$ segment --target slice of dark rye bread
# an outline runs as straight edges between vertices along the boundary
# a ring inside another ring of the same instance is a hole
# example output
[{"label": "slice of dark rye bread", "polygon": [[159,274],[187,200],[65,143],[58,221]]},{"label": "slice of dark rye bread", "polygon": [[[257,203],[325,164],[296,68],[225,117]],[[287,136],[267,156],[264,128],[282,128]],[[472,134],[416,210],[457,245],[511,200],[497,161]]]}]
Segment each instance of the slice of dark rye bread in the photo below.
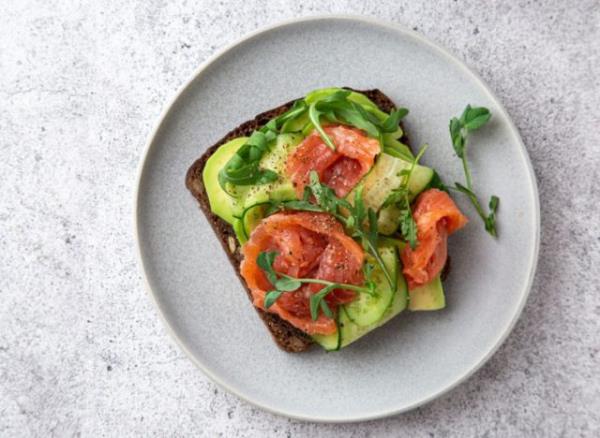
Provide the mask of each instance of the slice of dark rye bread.
[{"label": "slice of dark rye bread", "polygon": [[[272,119],[290,109],[295,101],[290,101],[278,107],[257,115],[254,119],[245,122],[230,132],[215,144],[207,149],[205,153],[191,165],[186,176],[186,186],[197,200],[201,208],[226,252],[233,267],[251,300],[251,294],[240,274],[240,265],[242,258],[240,248],[233,229],[230,225],[212,212],[210,206],[208,196],[203,183],[202,174],[205,165],[210,156],[223,144],[235,138],[249,135]],[[268,328],[277,344],[284,350],[288,352],[301,352],[307,350],[313,342],[309,336],[275,314],[256,308],[257,312]],[[382,110],[389,113],[396,108],[393,102],[383,93],[377,89],[363,91],[355,90],[365,95],[370,99]],[[408,140],[405,133],[401,141],[408,145]]]}]

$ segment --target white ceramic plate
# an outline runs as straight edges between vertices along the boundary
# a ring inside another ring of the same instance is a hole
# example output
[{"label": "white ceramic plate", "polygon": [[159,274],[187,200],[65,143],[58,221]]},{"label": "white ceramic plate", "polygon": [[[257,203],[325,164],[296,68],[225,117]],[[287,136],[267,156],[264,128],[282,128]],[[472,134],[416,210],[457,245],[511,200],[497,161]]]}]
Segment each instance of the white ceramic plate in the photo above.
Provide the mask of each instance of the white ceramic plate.
[{"label": "white ceramic plate", "polygon": [[[534,175],[524,146],[505,110],[481,80],[448,52],[408,29],[361,18],[332,16],[291,21],[254,33],[217,54],[200,67],[167,108],[151,136],[141,163],[136,198],[136,233],[142,267],[149,291],[171,333],[195,363],[218,384],[256,405],[287,416],[318,421],[354,421],[383,417],[408,410],[435,398],[464,380],[487,360],[507,336],[524,306],[535,270],[539,237],[539,204]],[[496,240],[486,234],[472,207],[458,197],[460,208],[470,216],[471,224],[450,239],[452,271],[445,284],[448,306],[441,312],[405,314],[338,353],[326,353],[318,348],[302,355],[280,352],[256,314],[202,213],[184,186],[185,171],[198,156],[230,130],[260,112],[324,86],[348,86],[359,89],[378,88],[410,111],[405,125],[413,144],[431,144],[423,162],[436,168],[447,182],[462,181],[460,161],[453,155],[448,133],[448,121],[469,103],[488,107],[494,115],[489,125],[472,137],[470,154],[476,190],[487,198],[494,193],[502,199],[498,218],[500,237]]]}]

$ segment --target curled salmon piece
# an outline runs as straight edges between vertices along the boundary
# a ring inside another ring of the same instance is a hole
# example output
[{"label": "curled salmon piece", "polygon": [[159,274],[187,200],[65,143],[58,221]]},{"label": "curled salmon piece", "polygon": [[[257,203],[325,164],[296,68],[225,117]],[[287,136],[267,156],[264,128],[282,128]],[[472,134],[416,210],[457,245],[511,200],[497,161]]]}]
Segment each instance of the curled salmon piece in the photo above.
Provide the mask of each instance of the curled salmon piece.
[{"label": "curled salmon piece", "polygon": [[336,147],[335,151],[325,144],[318,133],[314,131],[299,145],[289,158],[286,171],[296,190],[297,196],[301,198],[305,187],[309,182],[310,171],[316,171],[321,182],[333,189],[338,197],[345,197],[360,180],[372,167],[376,156],[380,153],[380,145],[377,139],[369,138],[360,130],[341,125],[330,125],[323,129],[332,140]]},{"label": "curled salmon piece", "polygon": [[[322,289],[324,285],[314,284],[304,284],[296,291],[284,293],[269,309],[265,309],[264,300],[267,292],[274,288],[256,262],[260,252],[273,251],[278,253],[272,265],[276,272],[299,278],[314,278],[341,283],[359,285],[365,283],[362,268],[365,256],[362,247],[344,233],[342,225],[330,215],[324,213],[302,212],[282,212],[265,218],[253,231],[249,239],[242,248],[243,260],[240,267],[240,272],[251,292],[254,306],[276,314],[296,327],[309,334],[330,334],[338,331],[335,321],[320,313],[317,320],[312,320],[309,305],[310,297]],[[334,312],[338,305],[355,300],[356,292],[347,290],[334,290],[325,299]]]},{"label": "curled salmon piece", "polygon": [[403,272],[405,276],[410,290],[428,283],[442,271],[447,259],[447,237],[467,224],[468,220],[460,211],[454,202],[447,193],[436,189],[430,189],[420,194],[415,202],[412,213],[417,226],[417,232],[418,246],[413,250],[407,245],[401,253],[401,258],[403,265]]}]

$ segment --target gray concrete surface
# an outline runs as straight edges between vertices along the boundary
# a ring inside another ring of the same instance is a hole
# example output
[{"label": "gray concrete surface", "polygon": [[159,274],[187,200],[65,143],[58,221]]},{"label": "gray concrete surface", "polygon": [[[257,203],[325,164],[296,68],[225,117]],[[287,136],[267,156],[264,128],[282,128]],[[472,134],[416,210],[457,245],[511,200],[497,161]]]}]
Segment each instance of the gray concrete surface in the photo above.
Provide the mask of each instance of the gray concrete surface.
[{"label": "gray concrete surface", "polygon": [[[257,2],[115,1],[107,2],[19,1],[0,3],[0,436],[278,436],[362,437],[397,436],[598,436],[600,432],[600,193],[600,4],[596,1],[430,2],[363,1]],[[247,32],[281,19],[326,12],[365,14],[404,24],[445,45],[480,73],[504,103],[524,137],[540,186],[543,231],[539,266],[532,294],[522,317],[504,346],[474,377],[444,397],[406,415],[355,425],[318,425],[298,422],[265,413],[218,389],[173,345],[145,294],[135,260],[132,233],[132,193],[136,168],[145,140],[163,105],[206,57]]]}]

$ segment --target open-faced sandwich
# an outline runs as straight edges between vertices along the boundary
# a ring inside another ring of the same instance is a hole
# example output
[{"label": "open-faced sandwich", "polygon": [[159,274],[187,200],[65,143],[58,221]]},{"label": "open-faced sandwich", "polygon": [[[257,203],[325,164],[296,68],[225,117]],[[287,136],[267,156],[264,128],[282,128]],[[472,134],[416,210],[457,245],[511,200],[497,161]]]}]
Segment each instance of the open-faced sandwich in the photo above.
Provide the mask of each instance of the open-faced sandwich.
[{"label": "open-faced sandwich", "polygon": [[[270,110],[239,126],[210,148],[189,168],[185,184],[198,201],[245,287],[251,301],[280,347],[289,352],[300,352],[316,342],[327,350],[338,350],[382,325],[403,311],[430,311],[445,308],[445,300],[442,279],[447,261],[447,238],[467,223],[435,171],[418,163],[425,148],[416,153],[411,149],[401,121],[408,111],[398,107],[379,90],[358,91],[338,88],[316,90],[299,99]],[[470,117],[464,115],[461,121],[465,127]]]}]

